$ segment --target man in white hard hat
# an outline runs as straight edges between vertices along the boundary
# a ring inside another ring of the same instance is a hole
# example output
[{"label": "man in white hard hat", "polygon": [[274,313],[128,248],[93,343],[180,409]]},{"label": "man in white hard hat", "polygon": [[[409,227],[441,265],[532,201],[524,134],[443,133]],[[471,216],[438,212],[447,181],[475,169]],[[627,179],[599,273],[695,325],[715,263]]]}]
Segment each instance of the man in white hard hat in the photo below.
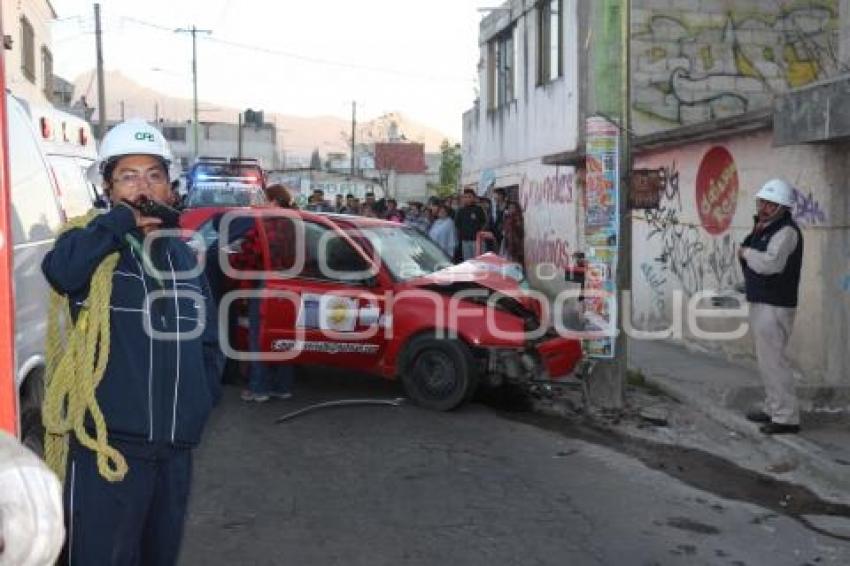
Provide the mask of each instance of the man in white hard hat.
[{"label": "man in white hard hat", "polygon": [[[177,562],[191,480],[192,449],[198,444],[206,420],[219,394],[222,356],[217,339],[216,315],[206,280],[197,268],[195,253],[180,238],[160,232],[163,227],[176,226],[177,218],[167,204],[173,199],[169,171],[173,159],[168,144],[160,132],[142,120],[130,120],[114,126],[103,139],[98,160],[90,173],[101,181],[112,208],[61,234],[41,266],[46,277],[58,294],[66,296],[75,331],[84,333],[82,340],[92,339],[86,327],[109,328],[83,354],[75,353],[73,379],[68,379],[60,362],[48,381],[44,409],[49,441],[65,443],[67,459],[53,464],[63,478],[68,534],[66,550],[68,564],[126,564],[171,565]],[[94,409],[89,405],[80,422],[71,422],[72,433],[49,424],[63,419],[52,414],[50,400],[62,377],[74,387],[80,385],[69,401],[94,387]],[[106,315],[107,325],[90,322]],[[91,441],[107,437],[107,446]],[[98,360],[102,353],[108,353],[105,365]]]},{"label": "man in white hard hat", "polygon": [[761,424],[760,430],[766,434],[799,433],[799,411],[793,375],[786,350],[793,327],[797,304],[803,254],[803,235],[792,217],[791,211],[794,201],[793,188],[784,180],[774,179],[765,183],[757,195],[757,213],[755,227],[742,243],[739,253],[745,280],[747,300],[750,304],[750,325],[753,333],[760,374],[765,388],[766,395],[764,410],[747,413],[747,419]]}]

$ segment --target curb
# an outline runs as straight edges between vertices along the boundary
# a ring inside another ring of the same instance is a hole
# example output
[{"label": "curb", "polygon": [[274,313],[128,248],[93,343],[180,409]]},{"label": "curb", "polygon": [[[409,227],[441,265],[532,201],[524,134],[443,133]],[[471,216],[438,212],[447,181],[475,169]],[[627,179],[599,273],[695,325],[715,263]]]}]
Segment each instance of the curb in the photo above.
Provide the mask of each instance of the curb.
[{"label": "curb", "polygon": [[[799,458],[799,472],[792,482],[801,484],[826,500],[843,503],[850,503],[850,469],[837,463],[817,444],[795,435],[764,435],[759,432],[756,426],[737,413],[712,403],[707,403],[705,399],[684,387],[678,386],[657,376],[646,374],[645,379],[674,399],[700,412],[711,420],[756,444],[778,448],[791,452]],[[764,469],[754,469],[753,471],[789,481],[788,475]]]}]

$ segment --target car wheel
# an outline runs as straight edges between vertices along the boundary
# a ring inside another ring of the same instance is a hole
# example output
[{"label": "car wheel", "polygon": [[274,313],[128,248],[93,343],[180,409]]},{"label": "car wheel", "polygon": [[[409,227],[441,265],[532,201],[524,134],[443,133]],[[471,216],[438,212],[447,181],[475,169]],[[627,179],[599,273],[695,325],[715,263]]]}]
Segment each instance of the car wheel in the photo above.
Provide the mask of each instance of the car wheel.
[{"label": "car wheel", "polygon": [[44,454],[44,447],[45,429],[42,420],[41,412],[39,408],[32,407],[28,409],[21,414],[21,443],[37,455],[43,458]]},{"label": "car wheel", "polygon": [[420,406],[433,410],[446,411],[453,409],[470,397],[477,385],[474,361],[467,346],[458,340],[438,339],[431,336],[423,336],[413,340],[408,347],[401,378],[402,383],[409,397]]},{"label": "car wheel", "polygon": [[22,387],[20,420],[21,432],[21,443],[40,457],[44,456],[44,446],[45,430],[42,419],[41,409],[44,397],[44,389],[43,380],[40,374],[34,374],[27,379]]}]

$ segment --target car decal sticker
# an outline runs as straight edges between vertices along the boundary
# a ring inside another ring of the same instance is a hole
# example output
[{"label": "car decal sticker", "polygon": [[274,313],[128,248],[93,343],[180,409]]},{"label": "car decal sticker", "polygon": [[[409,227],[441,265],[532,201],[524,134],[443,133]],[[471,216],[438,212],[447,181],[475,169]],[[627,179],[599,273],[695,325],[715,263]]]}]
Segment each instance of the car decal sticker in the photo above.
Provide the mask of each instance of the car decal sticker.
[{"label": "car decal sticker", "polygon": [[303,341],[289,340],[281,339],[272,342],[272,350],[276,352],[292,351],[324,353],[335,354],[345,353],[356,354],[376,354],[380,346],[372,344],[318,341]]}]

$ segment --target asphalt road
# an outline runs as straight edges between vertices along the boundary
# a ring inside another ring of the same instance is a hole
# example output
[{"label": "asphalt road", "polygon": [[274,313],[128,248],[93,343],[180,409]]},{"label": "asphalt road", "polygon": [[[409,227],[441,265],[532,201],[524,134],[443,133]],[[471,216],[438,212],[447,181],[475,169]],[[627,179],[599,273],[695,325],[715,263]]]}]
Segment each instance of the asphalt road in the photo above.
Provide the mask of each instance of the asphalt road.
[{"label": "asphalt road", "polygon": [[334,408],[307,414],[276,426],[275,417],[318,401],[348,398],[397,398],[402,392],[393,385],[351,375],[318,372],[298,378],[295,399],[258,405],[240,402],[237,387],[227,387],[225,400],[215,413],[195,460],[194,484],[181,561],[183,565],[454,565],[639,565],[698,564],[761,565],[850,564],[850,543],[815,533],[793,519],[752,504],[724,499],[691,487],[624,454],[505,417],[487,406],[473,403],[451,413],[434,413],[411,406]]}]

